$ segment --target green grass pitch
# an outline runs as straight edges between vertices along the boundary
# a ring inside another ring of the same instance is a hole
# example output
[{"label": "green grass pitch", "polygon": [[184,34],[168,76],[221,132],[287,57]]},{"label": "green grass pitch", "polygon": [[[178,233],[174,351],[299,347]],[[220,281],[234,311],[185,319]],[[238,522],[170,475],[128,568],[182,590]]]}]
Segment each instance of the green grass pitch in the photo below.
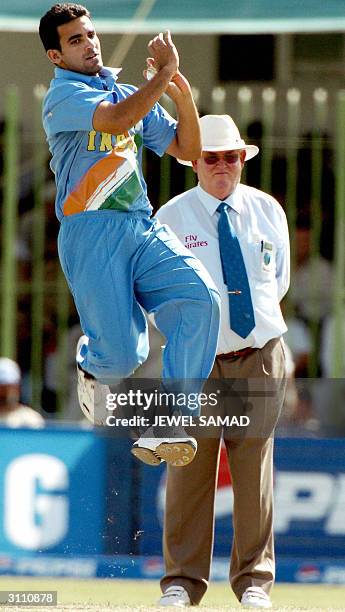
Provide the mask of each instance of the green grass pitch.
[{"label": "green grass pitch", "polygon": [[[89,580],[80,580],[68,578],[44,578],[0,577],[0,590],[58,590],[58,608],[44,607],[35,608],[36,611],[73,610],[108,612],[124,610],[153,610],[160,594],[158,581],[105,579]],[[345,610],[345,586],[329,585],[312,585],[278,584],[274,589],[272,596],[274,610],[287,610],[292,611],[303,610],[316,612],[318,610]],[[228,611],[241,609],[228,584],[216,582],[211,584],[208,591],[199,608],[204,612],[208,610],[217,611],[223,610]],[[35,609],[27,606],[21,608],[9,606],[0,611],[13,612],[17,610],[24,610],[28,612]]]}]

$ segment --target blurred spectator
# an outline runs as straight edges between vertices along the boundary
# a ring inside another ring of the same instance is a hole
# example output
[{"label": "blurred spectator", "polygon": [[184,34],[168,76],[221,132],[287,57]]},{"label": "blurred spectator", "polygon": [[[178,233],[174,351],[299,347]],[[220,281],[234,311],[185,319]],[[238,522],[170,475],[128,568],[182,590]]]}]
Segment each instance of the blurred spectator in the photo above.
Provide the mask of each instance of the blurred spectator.
[{"label": "blurred spectator", "polygon": [[[334,363],[336,332],[337,334],[335,316],[331,315],[326,318],[322,331],[320,358],[322,370],[322,375],[327,378],[332,378],[334,370]],[[340,377],[345,378],[345,352],[343,349],[341,359],[341,363],[339,364],[341,372]],[[342,323],[343,327],[342,331],[343,341],[345,338],[345,311],[343,311],[343,316]]]},{"label": "blurred spectator", "polygon": [[308,377],[308,369],[309,361],[312,350],[312,339],[308,327],[303,320],[296,317],[286,317],[286,324],[289,330],[284,334],[284,338],[291,352],[294,365],[294,377],[299,378]]},{"label": "blurred spectator", "polygon": [[309,361],[313,348],[312,336],[307,324],[302,319],[295,316],[289,307],[285,298],[281,303],[281,309],[288,328],[287,332],[284,335],[284,340],[287,345],[290,352],[293,365],[293,374],[294,378],[302,378],[308,376],[308,369]]},{"label": "blurred spectator", "polygon": [[20,403],[20,393],[21,373],[18,364],[14,361],[3,356],[0,360],[0,425],[6,425],[10,427],[29,427],[38,428],[44,426],[44,419],[40,414],[31,408]]},{"label": "blurred spectator", "polygon": [[293,358],[292,352],[289,346],[286,342],[285,338],[286,334],[284,334],[284,341],[285,365],[286,384],[286,388],[284,402],[281,417],[279,423],[280,427],[282,424],[284,425],[289,422],[290,416],[294,411],[298,400],[298,396],[297,391],[295,380],[295,364]]},{"label": "blurred spectator", "polygon": [[[50,181],[45,184],[43,196],[44,200],[45,229],[44,256],[46,261],[57,260],[57,237],[59,229],[59,223],[55,214],[55,201],[56,189],[54,181]],[[31,262],[32,258],[34,237],[35,237],[35,213],[32,207],[28,210],[20,215],[16,247],[17,253],[18,262]]]},{"label": "blurred spectator", "polygon": [[[320,252],[322,256],[332,260],[334,242],[333,238],[334,228],[334,212],[335,184],[333,168],[334,162],[332,153],[331,140],[330,135],[325,132],[318,135],[319,140],[317,146],[321,148],[321,176],[317,177],[320,182],[320,192],[322,223],[321,231]],[[307,131],[301,136],[297,162],[298,171],[297,190],[297,207],[300,212],[305,211],[309,214],[311,213],[310,204],[314,196],[312,191],[313,173],[313,160],[312,143],[313,135],[311,131]]]},{"label": "blurred spectator", "polygon": [[[276,432],[277,437],[318,437],[324,433],[321,430],[321,423],[314,405],[313,398],[313,387],[314,379],[306,379],[297,378],[293,353],[286,341],[287,333],[284,336],[284,349],[286,357],[286,376],[287,384],[283,408]],[[298,324],[291,337],[296,333],[297,338]],[[293,321],[296,323],[299,323],[298,319]]]},{"label": "blurred spectator", "polygon": [[[59,223],[55,214],[55,200],[56,190],[55,183],[51,180],[46,182],[43,193],[44,203],[44,239],[43,254],[44,266],[42,323],[44,370],[49,369],[49,363],[51,355],[55,356],[59,323],[58,318],[59,299],[58,295],[60,268],[57,251],[57,237],[59,229]],[[17,356],[23,373],[22,388],[22,395],[29,403],[31,395],[30,378],[31,361],[32,316],[31,306],[32,294],[30,285],[33,277],[33,256],[36,228],[36,213],[31,200],[31,208],[20,215],[16,245],[19,278],[25,288],[19,293],[18,306],[18,319]],[[56,400],[56,381],[53,390],[49,386],[46,386],[45,371],[42,371],[43,385],[41,403],[44,407],[47,415],[54,415],[57,409]],[[75,309],[69,294],[65,296],[69,303],[69,324],[73,324],[75,317]]]},{"label": "blurred spectator", "polygon": [[303,225],[296,228],[296,268],[294,272],[293,281],[290,286],[289,297],[295,307],[297,316],[299,316],[307,322],[314,321],[322,322],[323,318],[330,313],[333,287],[333,269],[331,263],[320,255],[311,253],[311,232],[309,226]]},{"label": "blurred spectator", "polygon": [[290,437],[319,437],[321,434],[321,424],[316,411],[313,400],[313,383],[312,379],[296,381],[297,396],[298,398],[293,411],[289,414],[289,421],[287,429],[287,435]]},{"label": "blurred spectator", "polygon": [[46,354],[44,369],[44,398],[43,405],[55,406],[55,410],[50,410],[56,416],[64,420],[71,421],[84,421],[84,416],[80,409],[78,400],[76,383],[77,377],[75,358],[75,354],[76,346],[82,332],[79,323],[77,323],[66,330],[67,337],[66,342],[66,352],[67,356],[66,371],[66,383],[63,406],[62,412],[56,413],[56,402],[60,384],[59,377],[59,356],[56,343]]}]

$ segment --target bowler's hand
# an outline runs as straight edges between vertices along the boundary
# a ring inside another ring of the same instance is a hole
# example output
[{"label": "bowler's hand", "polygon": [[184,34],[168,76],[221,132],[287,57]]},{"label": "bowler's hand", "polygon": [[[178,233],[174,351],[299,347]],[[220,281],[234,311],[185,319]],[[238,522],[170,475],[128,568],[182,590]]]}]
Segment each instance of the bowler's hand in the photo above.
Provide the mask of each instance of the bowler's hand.
[{"label": "bowler's hand", "polygon": [[177,72],[170,81],[165,93],[176,103],[180,98],[192,95],[191,94],[191,89],[190,85],[188,81],[180,71]]},{"label": "bowler's hand", "polygon": [[162,33],[156,36],[149,42],[148,47],[154,69],[158,72],[163,68],[168,68],[171,73],[171,78],[175,75],[178,70],[179,64],[179,56],[176,47],[172,41],[170,32],[168,29],[164,34]]},{"label": "bowler's hand", "polygon": [[[189,83],[187,79],[182,74],[178,69],[176,73],[172,78],[165,92],[175,103],[179,97],[187,95],[191,95],[191,88]],[[146,61],[147,66],[143,73],[145,79],[150,80],[157,72],[155,66],[155,62],[153,58],[147,58]]]}]

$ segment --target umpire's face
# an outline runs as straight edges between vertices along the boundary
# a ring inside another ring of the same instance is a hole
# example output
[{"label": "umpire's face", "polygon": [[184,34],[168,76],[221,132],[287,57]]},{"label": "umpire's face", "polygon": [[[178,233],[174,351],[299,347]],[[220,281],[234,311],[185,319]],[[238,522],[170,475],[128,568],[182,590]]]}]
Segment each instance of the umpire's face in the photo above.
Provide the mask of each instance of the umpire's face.
[{"label": "umpire's face", "polygon": [[230,150],[226,151],[203,151],[201,158],[193,162],[193,170],[197,173],[200,185],[206,192],[221,200],[226,199],[236,188],[241,176],[241,172],[243,167],[246,155],[246,150]]},{"label": "umpire's face", "polygon": [[59,36],[61,50],[49,50],[47,54],[49,58],[53,63],[61,68],[89,75],[96,75],[103,66],[100,44],[100,42],[91,21],[88,17],[84,16],[57,27]]}]

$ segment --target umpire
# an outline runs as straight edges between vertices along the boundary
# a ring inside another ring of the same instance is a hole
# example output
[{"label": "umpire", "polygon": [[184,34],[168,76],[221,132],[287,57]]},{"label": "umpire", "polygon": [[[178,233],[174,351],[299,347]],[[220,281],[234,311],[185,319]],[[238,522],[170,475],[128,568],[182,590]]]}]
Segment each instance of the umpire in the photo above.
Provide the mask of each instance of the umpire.
[{"label": "umpire", "polygon": [[[282,335],[286,330],[279,303],[289,287],[289,242],[286,218],[281,205],[268,194],[239,182],[244,164],[258,153],[258,147],[245,143],[232,119],[227,115],[207,115],[201,118],[202,144],[202,157],[191,163],[199,181],[196,187],[174,198],[159,210],[157,216],[160,221],[169,225],[186,247],[202,261],[213,279],[221,295],[222,314],[217,354],[211,377],[218,381],[226,379],[241,380],[247,384],[251,409],[252,430],[246,435],[223,434],[231,473],[234,497],[233,520],[234,533],[232,547],[230,573],[231,588],[243,606],[254,608],[271,608],[270,595],[275,575],[273,532],[273,433],[282,405],[285,387],[285,359]],[[183,470],[168,466],[167,494],[164,533],[164,552],[166,573],[161,582],[163,594],[158,605],[182,607],[199,604],[208,586],[213,543],[214,521],[214,506],[222,432],[215,431],[199,440],[199,451],[195,460]],[[259,384],[262,393],[250,393]]]}]

